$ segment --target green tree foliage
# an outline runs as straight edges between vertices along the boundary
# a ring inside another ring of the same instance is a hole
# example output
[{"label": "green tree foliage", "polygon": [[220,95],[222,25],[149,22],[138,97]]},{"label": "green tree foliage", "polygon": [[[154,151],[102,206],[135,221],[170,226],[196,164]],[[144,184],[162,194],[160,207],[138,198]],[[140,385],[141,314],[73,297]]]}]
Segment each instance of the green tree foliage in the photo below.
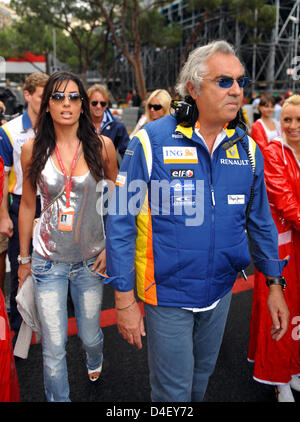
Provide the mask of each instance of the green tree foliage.
[{"label": "green tree foliage", "polygon": [[180,44],[182,35],[182,29],[180,25],[173,23],[172,22],[169,26],[165,26],[165,19],[163,15],[159,12],[157,8],[154,8],[147,10],[140,14],[139,35],[141,39],[142,45],[149,45],[155,47],[164,47],[171,48]]},{"label": "green tree foliage", "polygon": [[[83,2],[78,2],[70,0],[63,1],[51,0],[11,0],[11,6],[15,9],[17,14],[30,23],[33,27],[38,26],[42,29],[40,35],[47,28],[56,28],[58,31],[57,47],[58,58],[76,68],[77,72],[81,74],[84,80],[87,69],[94,67],[97,61],[98,63],[105,53],[105,60],[101,60],[106,62],[110,48],[107,35],[107,27],[103,21],[99,12],[99,8]],[[52,48],[46,41],[44,49],[51,52]],[[65,39],[63,43],[60,34],[65,33]],[[66,61],[66,56],[68,53],[68,48],[70,58]],[[28,43],[28,35],[26,40]]]},{"label": "green tree foliage", "polygon": [[[19,20],[14,22],[10,27],[4,28],[0,31],[0,55],[6,58],[11,57],[23,56],[25,52],[29,50],[35,54],[44,54],[46,55],[53,50],[53,36],[52,29],[47,25],[38,20],[37,20],[33,26],[31,18],[27,16]],[[76,49],[70,37],[61,30],[56,30],[56,37],[57,49],[59,52],[59,59],[68,65],[74,72],[77,68]]]},{"label": "green tree foliage", "polygon": [[274,6],[266,4],[265,0],[227,0],[230,10],[232,10],[234,14],[235,19],[242,24],[250,28],[257,29],[257,39],[250,38],[252,42],[259,42],[265,34],[269,35],[272,30],[275,26],[276,16],[276,9]]}]

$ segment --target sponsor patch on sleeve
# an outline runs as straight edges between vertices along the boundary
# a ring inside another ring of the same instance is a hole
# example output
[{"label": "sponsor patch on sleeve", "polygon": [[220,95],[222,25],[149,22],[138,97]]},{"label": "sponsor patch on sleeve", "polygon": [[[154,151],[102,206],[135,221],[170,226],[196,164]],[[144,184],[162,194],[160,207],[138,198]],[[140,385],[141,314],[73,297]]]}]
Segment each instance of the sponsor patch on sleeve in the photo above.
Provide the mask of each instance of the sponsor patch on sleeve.
[{"label": "sponsor patch on sleeve", "polygon": [[127,155],[133,156],[134,155],[134,151],[127,149],[126,150],[124,154]]}]

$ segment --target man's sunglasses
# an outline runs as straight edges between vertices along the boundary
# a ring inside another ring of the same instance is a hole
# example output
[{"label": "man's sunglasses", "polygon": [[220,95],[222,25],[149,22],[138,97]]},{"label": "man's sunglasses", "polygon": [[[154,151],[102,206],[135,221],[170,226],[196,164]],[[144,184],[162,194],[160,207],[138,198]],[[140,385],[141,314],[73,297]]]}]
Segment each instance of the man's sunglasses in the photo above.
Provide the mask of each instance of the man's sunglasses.
[{"label": "man's sunglasses", "polygon": [[215,82],[219,84],[219,87],[224,88],[231,88],[233,84],[236,80],[240,88],[246,88],[251,81],[252,80],[248,77],[241,77],[237,79],[235,79],[228,77],[222,77],[218,79],[201,78],[204,80],[207,80]]},{"label": "man's sunglasses", "polygon": [[91,105],[95,107],[99,104],[98,103],[103,107],[105,107],[107,104],[107,102],[103,101],[91,101]]},{"label": "man's sunglasses", "polygon": [[162,105],[152,104],[148,104],[148,107],[150,111],[152,108],[156,111],[161,110],[163,108]]},{"label": "man's sunglasses", "polygon": [[[62,102],[64,101],[66,96],[64,92],[55,92],[51,95],[51,99],[54,101],[58,102]],[[79,93],[72,92],[74,93],[68,93],[68,98],[70,102],[78,102],[79,100],[82,101],[82,98]]]}]

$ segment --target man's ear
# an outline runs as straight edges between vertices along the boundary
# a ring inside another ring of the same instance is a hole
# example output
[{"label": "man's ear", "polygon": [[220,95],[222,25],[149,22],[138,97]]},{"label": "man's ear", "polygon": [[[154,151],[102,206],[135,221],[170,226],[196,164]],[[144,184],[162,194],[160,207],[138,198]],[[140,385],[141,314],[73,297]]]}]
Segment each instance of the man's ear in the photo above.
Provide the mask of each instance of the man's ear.
[{"label": "man's ear", "polygon": [[24,99],[28,102],[30,98],[31,95],[28,90],[24,90],[23,93]]},{"label": "man's ear", "polygon": [[196,100],[197,94],[195,89],[192,83],[190,82],[192,81],[188,81],[186,86],[190,96],[195,100]]}]

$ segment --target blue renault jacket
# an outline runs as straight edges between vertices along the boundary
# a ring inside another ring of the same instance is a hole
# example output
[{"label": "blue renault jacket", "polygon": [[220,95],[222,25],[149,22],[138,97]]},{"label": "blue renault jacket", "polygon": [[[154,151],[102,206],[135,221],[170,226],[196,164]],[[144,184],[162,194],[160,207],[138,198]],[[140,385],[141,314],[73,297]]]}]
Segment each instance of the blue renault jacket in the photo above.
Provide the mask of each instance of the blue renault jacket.
[{"label": "blue renault jacket", "polygon": [[[153,305],[189,307],[207,307],[226,294],[232,287],[239,272],[248,266],[251,260],[248,245],[247,232],[251,241],[254,264],[259,271],[270,276],[280,276],[287,261],[278,259],[277,230],[271,215],[265,187],[262,154],[252,139],[245,135],[243,139],[249,151],[251,160],[240,141],[227,151],[221,147],[229,138],[242,134],[241,129],[227,130],[226,136],[211,156],[205,144],[192,128],[186,128],[178,125],[174,116],[168,116],[148,124],[131,140],[125,153],[116,184],[107,222],[107,273],[115,290],[128,291],[134,288],[136,280],[138,296],[144,301]],[[246,227],[246,211],[255,174],[255,179],[253,200]]]}]

